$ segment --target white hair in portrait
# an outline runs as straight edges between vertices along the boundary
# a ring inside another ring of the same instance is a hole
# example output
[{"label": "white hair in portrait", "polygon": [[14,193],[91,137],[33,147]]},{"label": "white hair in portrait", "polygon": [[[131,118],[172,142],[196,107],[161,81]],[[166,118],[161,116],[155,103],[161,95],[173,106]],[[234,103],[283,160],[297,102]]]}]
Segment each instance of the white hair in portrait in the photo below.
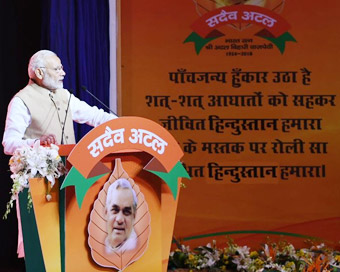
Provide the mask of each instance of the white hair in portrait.
[{"label": "white hair in portrait", "polygon": [[127,179],[121,178],[122,179],[118,179],[109,186],[107,194],[106,202],[106,206],[108,207],[111,200],[111,198],[113,191],[121,188],[124,189],[130,189],[132,193],[133,197],[133,208],[135,212],[136,210],[138,201],[137,198],[136,194],[132,187],[130,183]]}]

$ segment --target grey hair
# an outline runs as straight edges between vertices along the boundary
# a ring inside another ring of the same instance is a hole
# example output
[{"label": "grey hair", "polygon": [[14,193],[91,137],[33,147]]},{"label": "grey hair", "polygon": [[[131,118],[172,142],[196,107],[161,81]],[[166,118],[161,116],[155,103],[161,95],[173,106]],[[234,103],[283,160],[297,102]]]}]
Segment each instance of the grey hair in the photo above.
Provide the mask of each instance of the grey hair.
[{"label": "grey hair", "polygon": [[127,179],[121,178],[122,179],[118,179],[109,186],[107,194],[106,202],[106,206],[108,207],[111,194],[112,194],[113,190],[116,190],[120,188],[124,189],[128,189],[131,190],[133,197],[133,207],[134,211],[136,211],[138,202],[136,194],[132,187],[130,183]]},{"label": "grey hair", "polygon": [[28,74],[30,79],[34,79],[35,77],[35,70],[38,68],[44,67],[45,65],[45,58],[49,56],[56,56],[56,53],[53,52],[49,50],[41,50],[37,52],[30,58],[28,66]]}]

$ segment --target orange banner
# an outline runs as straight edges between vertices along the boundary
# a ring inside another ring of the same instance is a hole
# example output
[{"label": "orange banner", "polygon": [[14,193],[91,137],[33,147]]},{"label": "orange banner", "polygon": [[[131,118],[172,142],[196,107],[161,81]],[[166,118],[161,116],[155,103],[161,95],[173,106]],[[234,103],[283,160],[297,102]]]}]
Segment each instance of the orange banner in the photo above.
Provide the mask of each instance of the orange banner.
[{"label": "orange banner", "polygon": [[134,117],[123,117],[116,120],[113,120],[102,125],[91,131],[84,137],[81,140],[72,151],[67,160],[86,178],[92,177],[101,174],[105,173],[105,167],[98,163],[103,158],[108,155],[117,151],[133,149],[146,151],[158,160],[164,167],[166,171],[170,171],[183,155],[183,153],[174,138],[165,130],[156,123],[150,120],[144,118]]},{"label": "orange banner", "polygon": [[[338,13],[340,2],[334,1],[249,0],[240,2],[228,0],[175,0],[165,4],[153,0],[133,1],[121,1],[121,90],[121,107],[123,115],[133,115],[151,118],[167,129],[179,142],[185,154],[183,160],[193,180],[185,181],[187,188],[181,191],[174,235],[193,245],[201,245],[212,239],[225,240],[226,235],[230,235],[242,243],[260,245],[267,234],[302,241],[307,237],[314,237],[333,242],[340,240],[340,194],[338,180],[340,117],[339,100],[338,63],[340,42]],[[263,32],[265,15],[285,26],[273,36]],[[250,21],[222,21],[232,15],[224,13],[249,11]],[[202,36],[193,34],[192,26],[205,26]],[[284,32],[279,40],[273,37]]]}]

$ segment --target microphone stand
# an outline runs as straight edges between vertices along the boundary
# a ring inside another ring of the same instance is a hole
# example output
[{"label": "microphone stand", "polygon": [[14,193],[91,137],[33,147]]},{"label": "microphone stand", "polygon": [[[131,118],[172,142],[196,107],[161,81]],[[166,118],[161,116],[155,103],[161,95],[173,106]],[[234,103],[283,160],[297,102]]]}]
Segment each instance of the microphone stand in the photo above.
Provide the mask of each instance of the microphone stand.
[{"label": "microphone stand", "polygon": [[80,87],[89,94],[97,101],[109,111],[113,114],[118,117],[118,115],[113,111],[105,104],[99,99],[94,95],[84,86]]}]

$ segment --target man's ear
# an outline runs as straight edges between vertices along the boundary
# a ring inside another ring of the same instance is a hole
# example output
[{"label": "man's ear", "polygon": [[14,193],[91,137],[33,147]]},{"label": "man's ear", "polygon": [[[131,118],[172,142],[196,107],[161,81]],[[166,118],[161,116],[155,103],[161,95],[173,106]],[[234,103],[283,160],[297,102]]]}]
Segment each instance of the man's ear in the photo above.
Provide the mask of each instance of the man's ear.
[{"label": "man's ear", "polygon": [[42,69],[38,68],[35,70],[35,74],[37,78],[41,80],[43,77],[44,73]]}]

